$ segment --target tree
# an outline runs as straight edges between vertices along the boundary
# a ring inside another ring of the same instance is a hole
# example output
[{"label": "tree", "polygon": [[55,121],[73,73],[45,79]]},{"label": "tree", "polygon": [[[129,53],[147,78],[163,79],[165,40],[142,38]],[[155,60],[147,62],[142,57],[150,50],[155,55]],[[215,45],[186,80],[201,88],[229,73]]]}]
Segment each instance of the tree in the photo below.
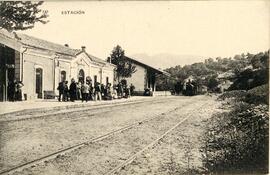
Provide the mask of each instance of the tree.
[{"label": "tree", "polygon": [[113,50],[110,56],[111,57],[108,57],[107,61],[112,63],[112,64],[116,65],[116,72],[118,80],[118,83],[121,77],[123,78],[127,78],[132,76],[132,74],[136,72],[136,66],[126,57],[125,56],[125,52],[118,44]]},{"label": "tree", "polygon": [[270,50],[269,50],[265,52],[263,56],[262,56],[260,60],[263,68],[265,68],[269,69],[269,54]]},{"label": "tree", "polygon": [[218,82],[216,78],[214,77],[216,76],[211,76],[208,81],[207,85],[210,90],[215,91],[215,90],[217,87],[219,83]]},{"label": "tree", "polygon": [[1,2],[0,3],[0,29],[4,28],[5,29],[11,32],[11,31],[16,30],[24,30],[28,29],[33,28],[35,23],[40,22],[44,24],[48,22],[48,21],[43,20],[48,17],[48,13],[41,12],[43,11],[38,7],[43,4],[43,1],[38,2],[22,1],[3,1]]},{"label": "tree", "polygon": [[262,67],[261,58],[263,57],[263,53],[258,53],[260,54],[256,54],[251,60],[252,67],[255,69],[257,69],[261,67]]}]

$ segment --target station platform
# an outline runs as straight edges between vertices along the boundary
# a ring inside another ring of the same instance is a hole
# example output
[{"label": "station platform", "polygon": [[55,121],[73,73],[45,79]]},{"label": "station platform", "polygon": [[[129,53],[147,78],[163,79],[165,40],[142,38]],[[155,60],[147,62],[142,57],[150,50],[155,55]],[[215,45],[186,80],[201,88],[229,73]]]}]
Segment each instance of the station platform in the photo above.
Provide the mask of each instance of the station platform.
[{"label": "station platform", "polygon": [[29,110],[33,109],[33,110],[45,108],[43,109],[58,109],[73,108],[89,106],[95,106],[113,104],[123,103],[127,102],[134,101],[148,100],[152,98],[154,99],[159,98],[166,98],[164,97],[158,96],[154,97],[138,96],[133,96],[131,97],[126,99],[126,98],[110,100],[94,101],[83,102],[79,100],[78,100],[74,102],[66,101],[68,102],[60,102],[56,99],[41,99],[29,101],[6,102],[0,102],[0,115],[10,113],[17,112],[25,110]]}]

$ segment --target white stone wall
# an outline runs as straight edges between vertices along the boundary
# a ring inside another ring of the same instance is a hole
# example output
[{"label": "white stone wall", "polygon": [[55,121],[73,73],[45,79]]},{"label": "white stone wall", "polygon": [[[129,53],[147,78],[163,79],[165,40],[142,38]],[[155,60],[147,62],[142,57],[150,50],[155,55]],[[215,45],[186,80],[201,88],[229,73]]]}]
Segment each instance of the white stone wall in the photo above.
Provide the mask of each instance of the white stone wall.
[{"label": "white stone wall", "polygon": [[111,68],[103,67],[102,72],[102,82],[105,86],[106,84],[106,78],[107,76],[109,81],[107,82],[113,84],[114,78],[114,72],[113,68]]},{"label": "white stone wall", "polygon": [[35,92],[36,92],[36,74],[35,72],[37,68],[42,68],[43,72],[43,83],[42,91],[54,91],[58,95],[58,91],[57,89],[58,85],[61,80],[61,71],[66,71],[66,80],[70,83],[73,77],[77,82],[80,69],[84,70],[85,77],[90,76],[93,81],[96,74],[98,82],[106,83],[106,77],[109,77],[109,82],[113,84],[113,80],[114,74],[112,66],[106,66],[96,63],[92,62],[84,53],[79,55],[71,60],[65,59],[59,59],[52,53],[29,49],[23,56],[24,57],[23,68],[23,81],[24,85],[23,92],[27,94],[27,100],[36,99],[37,96]]},{"label": "white stone wall", "polygon": [[90,70],[91,76],[90,76],[93,82],[94,82],[94,77],[96,74],[97,78],[97,82],[100,82],[101,78],[101,67],[96,65],[91,65]]},{"label": "white stone wall", "polygon": [[61,81],[61,71],[65,71],[66,73],[66,80],[70,82],[70,81],[72,77],[71,70],[71,66],[70,62],[61,60],[59,61],[59,65],[56,69],[58,70],[56,71],[58,83],[57,84]]},{"label": "white stone wall", "polygon": [[146,81],[147,83],[146,78],[147,72],[145,68],[139,65],[136,65],[136,70],[138,70],[134,73],[132,75],[130,78],[126,78],[128,85],[130,85],[132,83],[135,87],[135,91],[144,91],[144,90],[146,86]]},{"label": "white stone wall", "polygon": [[82,53],[72,60],[70,64],[71,64],[70,77],[69,77],[71,81],[71,78],[74,78],[76,82],[77,80],[78,82],[78,79],[79,71],[82,70],[84,71],[85,79],[87,76],[91,76],[90,68],[91,66],[91,62],[85,53]]},{"label": "white stone wall", "polygon": [[24,86],[22,90],[24,94],[27,94],[27,99],[29,100],[36,99],[37,95],[36,94],[36,69],[38,68],[42,68],[43,72],[43,74],[42,91],[47,90],[51,90],[50,91],[54,89],[53,84],[54,86],[54,73],[53,66],[54,62],[50,54],[48,54],[44,52],[40,52],[38,53],[37,51],[33,52],[34,51],[30,49],[25,53],[23,55],[23,73],[22,80],[24,84]]}]

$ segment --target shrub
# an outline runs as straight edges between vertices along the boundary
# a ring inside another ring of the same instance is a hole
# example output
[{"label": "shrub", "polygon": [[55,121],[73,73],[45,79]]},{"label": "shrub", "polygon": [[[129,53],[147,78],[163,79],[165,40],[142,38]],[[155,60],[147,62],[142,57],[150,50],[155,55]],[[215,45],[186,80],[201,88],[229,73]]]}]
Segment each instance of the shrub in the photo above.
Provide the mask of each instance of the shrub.
[{"label": "shrub", "polygon": [[237,101],[241,101],[252,104],[261,104],[261,103],[265,104],[269,104],[269,85],[267,84],[260,86],[254,88],[247,91],[243,90],[237,90],[227,91],[222,94],[218,97],[219,100],[232,99],[236,100]]},{"label": "shrub", "polygon": [[242,101],[245,97],[247,95],[247,91],[243,90],[234,90],[232,91],[227,91],[222,94],[218,97],[219,100],[223,100],[233,98],[239,101]]},{"label": "shrub", "polygon": [[208,128],[204,136],[204,146],[202,147],[204,167],[211,173],[268,173],[268,130],[269,126],[268,105],[254,105],[241,102],[231,111],[218,114],[212,117],[209,121]]},{"label": "shrub", "polygon": [[262,103],[266,104],[269,104],[269,86],[268,84],[264,84],[266,85],[259,86],[252,89],[248,91],[246,97],[245,96],[245,100],[247,103],[258,104]]},{"label": "shrub", "polygon": [[251,69],[247,69],[241,72],[240,72],[237,78],[234,82],[229,88],[229,90],[248,90],[261,85],[268,84],[269,77],[269,73],[268,69],[259,69],[255,70]]}]

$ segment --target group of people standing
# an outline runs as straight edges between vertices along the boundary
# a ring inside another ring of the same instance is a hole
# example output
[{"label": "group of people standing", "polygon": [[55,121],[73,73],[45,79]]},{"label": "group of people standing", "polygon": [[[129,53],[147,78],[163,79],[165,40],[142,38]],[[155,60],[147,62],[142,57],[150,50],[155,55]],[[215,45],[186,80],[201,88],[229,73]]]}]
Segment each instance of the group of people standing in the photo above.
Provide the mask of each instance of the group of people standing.
[{"label": "group of people standing", "polygon": [[124,81],[120,82],[117,84],[113,86],[113,97],[114,99],[119,98],[129,98],[129,97],[134,95],[135,86],[132,84],[131,83],[129,87],[126,82],[127,81]]},{"label": "group of people standing", "polygon": [[22,87],[25,85],[21,82],[23,81],[18,81],[14,79],[14,80],[8,82],[7,93],[8,91],[7,95],[8,101],[13,101],[11,102],[18,101],[22,101]]},{"label": "group of people standing", "polygon": [[70,85],[68,85],[68,81],[63,81],[59,83],[58,87],[59,95],[58,100],[61,101],[69,101],[73,102],[76,100],[81,100],[82,102],[101,100],[110,100],[118,98],[128,98],[132,95],[131,91],[133,92],[135,88],[131,83],[131,86],[124,85],[120,82],[119,84],[112,86],[110,82],[105,85],[98,82],[92,83],[92,79],[86,79],[86,81],[80,81],[76,82],[72,77]]}]

